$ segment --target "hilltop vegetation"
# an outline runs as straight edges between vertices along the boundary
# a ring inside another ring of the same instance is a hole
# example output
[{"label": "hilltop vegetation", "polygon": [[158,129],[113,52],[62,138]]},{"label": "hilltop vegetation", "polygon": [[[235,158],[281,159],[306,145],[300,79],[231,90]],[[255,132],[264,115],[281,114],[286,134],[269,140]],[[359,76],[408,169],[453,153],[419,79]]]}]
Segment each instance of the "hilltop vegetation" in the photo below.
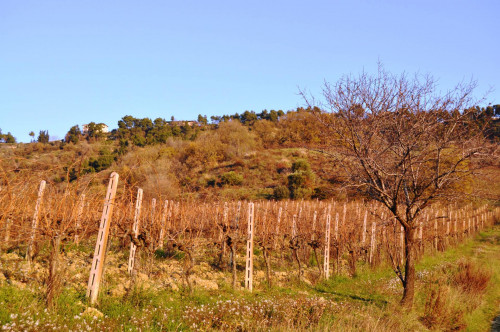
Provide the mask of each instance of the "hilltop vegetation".
[{"label": "hilltop vegetation", "polygon": [[[299,108],[286,114],[282,111],[266,110],[259,113],[247,111],[239,115],[212,116],[209,123],[206,116],[200,115],[196,121],[167,121],[163,119],[135,118],[127,115],[118,121],[118,128],[108,133],[103,133],[103,124],[90,123],[85,134],[76,126],[71,127],[63,141],[47,142],[48,132],[41,131],[38,139],[45,143],[36,142],[27,144],[5,145],[0,150],[5,179],[13,176],[45,179],[55,183],[71,182],[83,177],[92,177],[96,186],[112,171],[117,171],[128,185],[143,187],[146,191],[165,198],[179,198],[186,197],[208,199],[310,199],[342,198],[351,193],[342,186],[345,172],[341,164],[332,162],[330,156],[321,152],[332,138],[324,135],[320,122],[324,114],[317,108]],[[474,116],[477,122],[488,126],[489,139],[496,140],[500,137],[498,120],[494,116],[499,113],[499,104],[492,107],[478,108]]]}]

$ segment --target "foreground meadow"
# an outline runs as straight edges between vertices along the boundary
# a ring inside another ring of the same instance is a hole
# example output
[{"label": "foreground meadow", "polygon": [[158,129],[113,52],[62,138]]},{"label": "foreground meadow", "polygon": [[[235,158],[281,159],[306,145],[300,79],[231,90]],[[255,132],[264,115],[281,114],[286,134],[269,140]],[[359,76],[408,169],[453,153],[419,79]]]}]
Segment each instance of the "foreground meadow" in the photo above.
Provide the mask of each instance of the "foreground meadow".
[{"label": "foreground meadow", "polygon": [[399,303],[402,291],[400,283],[389,266],[382,264],[373,268],[360,262],[355,277],[347,277],[347,271],[343,271],[327,280],[298,280],[295,272],[275,271],[279,281],[269,288],[263,275],[258,274],[253,292],[231,287],[231,272],[217,271],[207,264],[198,264],[196,274],[207,278],[196,277],[191,289],[181,282],[182,277],[180,273],[184,258],[179,252],[172,256],[159,254],[140,260],[151,267],[151,273],[139,273],[133,281],[124,279],[126,265],[118,263],[126,254],[113,244],[108,253],[108,266],[98,305],[93,308],[88,306],[85,296],[88,265],[92,255],[91,246],[86,244],[63,246],[62,262],[65,267],[62,276],[62,288],[51,309],[47,308],[43,283],[47,276],[41,265],[48,260],[49,253],[42,247],[39,258],[30,269],[21,253],[17,252],[2,253],[0,271],[0,327],[4,331],[87,330],[140,330],[144,331],[177,330],[335,330],[344,331],[355,330],[390,331],[417,330],[455,330],[488,331],[498,311],[500,300],[500,226],[495,225],[492,229],[484,231],[460,245],[422,258],[417,267],[417,296],[414,309],[410,312],[401,309]]}]

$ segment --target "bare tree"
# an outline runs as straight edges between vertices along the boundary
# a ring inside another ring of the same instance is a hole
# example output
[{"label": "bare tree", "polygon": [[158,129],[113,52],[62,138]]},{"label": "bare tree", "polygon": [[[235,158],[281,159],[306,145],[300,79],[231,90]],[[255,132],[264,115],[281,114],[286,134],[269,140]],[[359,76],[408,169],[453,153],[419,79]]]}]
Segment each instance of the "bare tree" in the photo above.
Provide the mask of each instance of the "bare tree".
[{"label": "bare tree", "polygon": [[357,76],[344,76],[334,84],[324,83],[321,102],[317,103],[303,92],[302,95],[310,106],[319,105],[324,112],[317,115],[331,142],[323,151],[342,165],[346,175],[346,183],[383,204],[394,218],[403,226],[405,238],[405,259],[403,263],[396,263],[394,269],[404,288],[402,305],[411,308],[414,299],[415,267],[414,236],[417,225],[417,217],[433,202],[446,196],[457,196],[457,186],[474,172],[475,167],[480,165],[480,158],[493,153],[486,143],[481,126],[474,122],[469,113],[473,104],[472,93],[475,87],[475,82],[457,85],[453,90],[443,94],[438,92],[436,82],[432,77],[416,75],[412,78],[405,74],[398,76],[388,73],[380,64],[378,73],[374,75],[363,73]]}]

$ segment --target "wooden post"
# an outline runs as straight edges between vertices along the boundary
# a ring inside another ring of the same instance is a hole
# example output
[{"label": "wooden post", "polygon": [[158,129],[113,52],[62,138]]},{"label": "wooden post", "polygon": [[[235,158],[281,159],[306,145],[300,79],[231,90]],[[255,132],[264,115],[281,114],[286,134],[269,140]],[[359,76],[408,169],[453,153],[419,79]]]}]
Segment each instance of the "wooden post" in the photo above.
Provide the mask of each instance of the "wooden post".
[{"label": "wooden post", "polygon": [[435,215],[434,224],[434,247],[437,252],[438,249],[438,221],[437,223],[438,214],[439,212],[437,211]]},{"label": "wooden post", "polygon": [[[339,234],[338,235],[339,227],[339,215],[337,212],[335,218],[334,235],[336,250],[336,271],[337,275],[339,274],[340,270],[340,253]],[[346,206],[344,203],[344,213],[346,209]]]},{"label": "wooden post", "polygon": [[297,229],[297,215],[294,214],[293,216],[292,229],[292,239],[294,239],[296,235]]},{"label": "wooden post", "polygon": [[254,203],[248,203],[248,227],[246,259],[245,282],[245,288],[251,292],[253,289],[253,250],[254,228]]},{"label": "wooden post", "polygon": [[90,273],[86,297],[89,298],[90,304],[95,303],[98,294],[100,282],[102,275],[107,244],[112,213],[117,187],[119,176],[116,172],[110,174],[110,179],[104,203],[103,213],[101,218],[99,230]]},{"label": "wooden post", "polygon": [[314,240],[316,239],[316,233],[315,235],[316,229],[317,212],[315,209],[313,216],[312,228],[312,232],[311,239]]},{"label": "wooden post", "polygon": [[38,224],[39,216],[42,200],[44,190],[46,185],[46,181],[42,180],[40,183],[37,200],[36,203],[34,215],[32,221],[32,230],[28,246],[26,258],[27,258],[29,264],[31,264],[32,259],[33,255],[33,248],[35,240]]},{"label": "wooden post", "polygon": [[401,261],[400,259],[402,266],[404,262],[404,254],[405,250],[404,245],[404,228],[401,224],[400,229],[400,251]]},{"label": "wooden post", "polygon": [[[139,187],[137,194],[135,209],[134,217],[133,232],[133,236],[136,240],[139,234],[140,220],[141,208],[142,206],[143,190]],[[128,274],[132,274],[135,262],[135,257],[137,246],[131,241],[128,268]]]},{"label": "wooden post", "polygon": [[372,264],[373,262],[374,253],[376,248],[376,223],[374,222],[372,222],[371,236],[370,251],[369,259],[369,263]]},{"label": "wooden post", "polygon": [[323,265],[325,278],[327,279],[329,278],[329,274],[330,248],[330,228],[331,218],[330,214],[327,214],[326,219],[325,237],[325,241],[324,266]]},{"label": "wooden post", "polygon": [[274,249],[276,249],[277,245],[280,226],[282,213],[283,210],[281,206],[280,205],[278,212],[276,227],[275,234],[274,245]]},{"label": "wooden post", "polygon": [[239,221],[241,210],[241,205],[242,205],[241,201],[238,201],[237,207],[236,214],[233,220],[233,230],[234,234],[237,234],[237,230],[239,229]]},{"label": "wooden post", "polygon": [[75,244],[79,245],[79,235],[78,233],[80,229],[81,225],[81,220],[83,216],[83,213],[85,201],[85,194],[82,194],[79,199],[79,201],[77,211],[75,226],[75,233],[74,240]]},{"label": "wooden post", "polygon": [[361,244],[364,249],[364,247],[366,242],[366,238],[367,224],[368,210],[365,210],[364,218],[363,221],[362,238]]},{"label": "wooden post", "polygon": [[8,218],[6,220],[5,226],[5,230],[4,243],[6,247],[8,247],[10,239],[10,231],[12,223],[12,220]]},{"label": "wooden post", "polygon": [[423,235],[423,223],[426,217],[424,215],[424,217],[421,221],[420,219],[419,225],[418,236],[419,240],[420,254],[423,254],[424,250]]},{"label": "wooden post", "polygon": [[[457,223],[458,215],[456,212],[453,221],[453,238],[455,239],[455,243],[458,243],[457,228]],[[450,214],[450,219],[452,215],[453,217],[452,211]]]},{"label": "wooden post", "polygon": [[164,238],[166,223],[167,216],[168,210],[168,200],[165,200],[164,203],[161,219],[161,225],[159,237],[159,242],[158,247],[161,249],[163,249],[164,242]]},{"label": "wooden post", "polygon": [[445,242],[446,248],[449,244],[450,229],[451,219],[451,211],[450,214],[446,221],[446,230],[445,239],[444,244]]}]

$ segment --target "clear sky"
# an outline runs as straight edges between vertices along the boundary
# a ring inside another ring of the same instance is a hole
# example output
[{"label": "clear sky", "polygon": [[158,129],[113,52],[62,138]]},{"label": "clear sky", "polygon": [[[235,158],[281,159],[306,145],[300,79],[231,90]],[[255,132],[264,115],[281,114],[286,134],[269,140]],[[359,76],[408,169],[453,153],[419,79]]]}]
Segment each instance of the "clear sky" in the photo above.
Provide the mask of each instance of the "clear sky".
[{"label": "clear sky", "polygon": [[500,103],[500,31],[498,20],[500,0],[360,1],[293,1],[216,1],[136,1],[0,0],[0,127],[5,134],[8,130],[20,141],[30,141],[29,131],[49,130],[50,135],[62,138],[71,126],[91,122],[103,122],[112,128],[117,127],[117,121],[126,115],[155,118],[196,119],[197,115],[216,115],[240,113],[246,110],[280,109],[289,110],[305,104],[298,94],[298,87],[308,89],[317,94],[324,80],[334,82],[343,74],[375,71],[379,59],[390,72],[429,73],[438,79],[443,90],[451,88],[458,82],[472,78],[478,81],[477,97],[481,97],[490,88],[495,89],[487,96],[486,103]]}]

